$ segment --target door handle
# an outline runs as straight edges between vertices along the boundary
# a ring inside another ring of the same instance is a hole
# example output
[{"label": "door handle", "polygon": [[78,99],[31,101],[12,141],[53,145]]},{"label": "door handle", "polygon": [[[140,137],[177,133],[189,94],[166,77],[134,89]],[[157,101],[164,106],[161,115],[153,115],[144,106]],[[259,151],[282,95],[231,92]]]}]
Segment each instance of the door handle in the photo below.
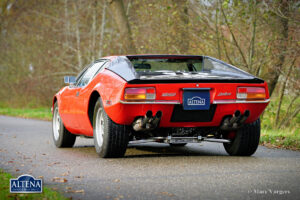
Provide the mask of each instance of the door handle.
[{"label": "door handle", "polygon": [[76,97],[80,96],[79,95],[79,91],[76,92]]}]

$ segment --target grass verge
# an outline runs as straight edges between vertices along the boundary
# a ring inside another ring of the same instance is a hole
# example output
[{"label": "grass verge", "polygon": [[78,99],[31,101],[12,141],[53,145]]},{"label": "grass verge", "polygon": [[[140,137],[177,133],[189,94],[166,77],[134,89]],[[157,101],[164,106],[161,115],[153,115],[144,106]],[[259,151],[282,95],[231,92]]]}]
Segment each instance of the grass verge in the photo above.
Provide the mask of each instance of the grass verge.
[{"label": "grass verge", "polygon": [[[293,130],[287,129],[277,129],[269,127],[269,113],[265,115],[262,122],[261,141],[260,139],[261,144],[268,147],[277,148],[284,148],[296,150],[300,150],[300,130],[297,125]],[[0,105],[0,115],[17,116],[17,117],[30,118],[46,120],[52,120],[52,114],[50,108],[40,107],[42,108],[17,108],[1,107]]]},{"label": "grass verge", "polygon": [[43,193],[38,193],[32,194],[34,193],[22,194],[11,193],[10,194],[9,189],[10,178],[14,178],[11,174],[3,172],[2,168],[1,170],[0,168],[0,199],[11,200],[19,199],[22,200],[35,200],[39,199],[48,200],[68,200],[63,195],[46,187],[43,187]]},{"label": "grass verge", "polygon": [[298,129],[293,130],[285,129],[274,130],[270,129],[263,129],[262,128],[261,133],[260,143],[265,146],[273,148],[284,148],[294,150],[300,150],[300,130]]},{"label": "grass verge", "polygon": [[28,118],[38,119],[47,120],[51,120],[52,118],[52,116],[50,108],[41,107],[39,108],[16,108],[4,107],[0,107],[0,115],[17,116],[17,117]]}]

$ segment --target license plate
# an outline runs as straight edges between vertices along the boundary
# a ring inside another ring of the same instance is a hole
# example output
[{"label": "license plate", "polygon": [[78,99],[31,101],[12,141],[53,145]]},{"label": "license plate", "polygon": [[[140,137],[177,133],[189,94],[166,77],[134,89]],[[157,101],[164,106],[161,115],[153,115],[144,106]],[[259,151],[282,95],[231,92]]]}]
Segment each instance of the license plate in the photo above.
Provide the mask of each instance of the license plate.
[{"label": "license plate", "polygon": [[210,106],[210,93],[208,89],[202,90],[204,89],[197,90],[199,89],[184,89],[183,96],[183,106],[184,110],[209,110]]}]

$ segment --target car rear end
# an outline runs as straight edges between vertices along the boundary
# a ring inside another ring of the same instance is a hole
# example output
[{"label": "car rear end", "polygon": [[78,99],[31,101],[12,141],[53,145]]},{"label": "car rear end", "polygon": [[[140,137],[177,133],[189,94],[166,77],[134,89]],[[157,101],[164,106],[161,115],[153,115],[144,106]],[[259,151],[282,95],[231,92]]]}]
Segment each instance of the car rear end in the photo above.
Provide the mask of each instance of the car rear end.
[{"label": "car rear end", "polygon": [[260,135],[260,121],[259,117],[269,103],[268,85],[262,80],[235,67],[213,58],[202,56],[152,55],[133,56],[119,57],[112,61],[107,73],[113,73],[122,78],[120,86],[114,89],[111,96],[113,100],[106,100],[105,112],[115,124],[125,126],[121,130],[128,134],[130,143],[151,142],[158,142],[167,143],[174,146],[183,146],[188,143],[197,143],[205,141],[223,143],[225,149],[230,155],[247,156],[252,155],[258,147]]},{"label": "car rear end", "polygon": [[[251,114],[244,123],[249,123],[255,121],[260,115],[268,104],[269,100],[268,91],[266,83],[257,84],[237,83],[173,83],[171,84],[144,84],[140,85],[134,84],[127,84],[125,89],[123,99],[120,101],[125,118],[118,123],[130,125],[137,116],[144,116],[149,110],[153,113],[162,112],[161,120],[159,126],[162,127],[188,127],[211,126],[220,126],[223,119],[227,116],[231,116],[238,110],[243,114],[247,109]],[[151,98],[146,98],[150,96],[146,91],[151,91]],[[194,97],[200,97],[197,99],[191,99]]]},{"label": "car rear end", "polygon": [[[127,56],[130,62],[126,61],[134,68],[136,74],[125,85],[118,104],[115,110],[119,113],[113,120],[117,123],[131,125],[139,118],[145,116],[151,112],[154,118],[158,112],[160,117],[159,123],[154,127],[220,127],[226,118],[234,115],[235,112],[239,112],[243,123],[250,123],[256,120],[260,115],[268,104],[269,98],[267,84],[262,80],[223,62],[209,57],[197,56],[174,56],[152,55],[144,56]],[[247,118],[243,117],[246,113]]]}]

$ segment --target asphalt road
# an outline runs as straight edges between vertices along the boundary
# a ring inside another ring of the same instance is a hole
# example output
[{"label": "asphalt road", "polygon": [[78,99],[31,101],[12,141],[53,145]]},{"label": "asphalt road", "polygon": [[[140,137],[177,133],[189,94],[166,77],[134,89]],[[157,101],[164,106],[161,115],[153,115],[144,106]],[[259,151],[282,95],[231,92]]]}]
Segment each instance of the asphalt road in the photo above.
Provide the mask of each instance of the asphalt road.
[{"label": "asphalt road", "polygon": [[[227,155],[223,148],[222,144],[210,143],[190,144],[185,147],[170,147],[165,144],[150,143],[129,146],[124,159],[100,159],[95,152],[92,139],[78,138],[73,148],[58,149],[54,146],[51,136],[51,122],[0,116],[0,168],[17,176],[23,174],[30,174],[36,177],[42,176],[45,185],[63,192],[66,196],[75,199],[244,199],[300,199],[300,152],[284,150],[270,149],[260,146],[257,152],[251,157],[231,157]],[[53,181],[54,177],[62,178]]]}]

